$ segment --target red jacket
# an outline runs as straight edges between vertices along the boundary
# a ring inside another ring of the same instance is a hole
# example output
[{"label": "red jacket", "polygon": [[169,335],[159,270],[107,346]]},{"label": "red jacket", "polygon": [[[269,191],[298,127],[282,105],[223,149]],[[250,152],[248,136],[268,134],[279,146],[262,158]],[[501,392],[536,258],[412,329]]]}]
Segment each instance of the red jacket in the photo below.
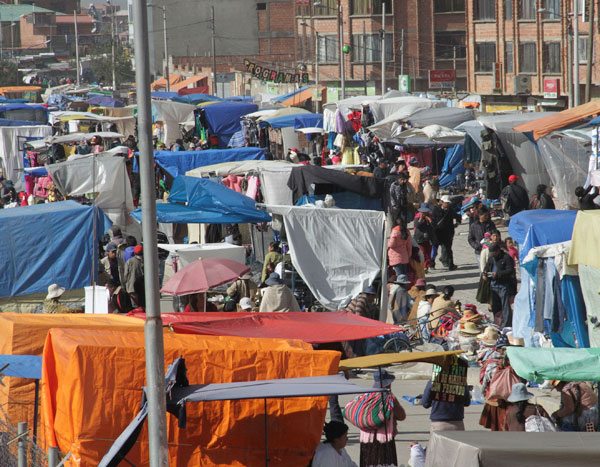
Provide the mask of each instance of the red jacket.
[{"label": "red jacket", "polygon": [[402,239],[400,226],[395,226],[392,230],[388,242],[388,260],[390,266],[395,266],[399,264],[407,264],[409,263],[412,251],[412,238],[409,232],[407,231],[408,235],[406,240]]}]

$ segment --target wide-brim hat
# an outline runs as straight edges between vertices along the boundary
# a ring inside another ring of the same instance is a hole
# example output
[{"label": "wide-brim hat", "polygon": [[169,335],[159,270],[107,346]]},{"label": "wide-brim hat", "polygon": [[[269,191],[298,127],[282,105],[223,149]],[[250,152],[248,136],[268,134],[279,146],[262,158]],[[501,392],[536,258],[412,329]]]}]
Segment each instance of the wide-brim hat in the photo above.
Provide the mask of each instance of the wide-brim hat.
[{"label": "wide-brim hat", "polygon": [[436,290],[435,288],[428,288],[425,293],[425,297],[436,296],[436,297],[440,295],[439,294]]},{"label": "wide-brim hat", "polygon": [[463,312],[463,316],[459,319],[461,323],[470,322],[475,322],[479,321],[483,318],[482,317],[478,312],[468,309],[467,309]]},{"label": "wide-brim hat", "polygon": [[507,399],[507,402],[514,403],[528,400],[536,396],[528,391],[524,383],[515,383],[512,387],[511,393]]},{"label": "wide-brim hat", "polygon": [[266,285],[270,286],[275,285],[279,285],[283,283],[282,279],[278,273],[272,272],[269,276],[265,281]]},{"label": "wide-brim hat", "polygon": [[510,335],[509,337],[508,335],[508,341],[511,346],[525,347],[525,342],[524,338]]},{"label": "wide-brim hat", "polygon": [[399,284],[410,284],[411,282],[410,280],[406,274],[399,274],[393,282]]},{"label": "wide-brim hat", "polygon": [[425,203],[422,203],[419,208],[418,211],[418,212],[425,213],[431,213],[432,211],[430,207]]},{"label": "wide-brim hat", "polygon": [[477,335],[481,333],[481,329],[476,323],[472,322],[468,321],[470,322],[465,322],[459,332],[470,335]]},{"label": "wide-brim hat", "polygon": [[485,328],[484,332],[478,335],[477,338],[481,340],[485,344],[491,346],[495,345],[497,341],[499,336],[499,332],[494,326],[489,326]]},{"label": "wide-brim hat", "polygon": [[451,199],[450,198],[448,195],[444,195],[440,198],[440,202],[445,203],[451,203]]},{"label": "wide-brim hat", "polygon": [[372,286],[369,286],[364,289],[363,293],[370,295],[375,295],[377,294],[377,290],[376,288]]},{"label": "wide-brim hat", "polygon": [[56,298],[58,298],[64,294],[65,290],[66,289],[61,287],[57,284],[53,284],[48,287],[48,294],[47,292],[46,300],[50,300]]},{"label": "wide-brim hat", "polygon": [[395,375],[385,370],[379,370],[374,373],[374,387],[385,387],[391,385],[395,379]]},{"label": "wide-brim hat", "polygon": [[425,287],[426,285],[426,280],[422,278],[418,278],[415,282],[415,286],[421,287]]}]

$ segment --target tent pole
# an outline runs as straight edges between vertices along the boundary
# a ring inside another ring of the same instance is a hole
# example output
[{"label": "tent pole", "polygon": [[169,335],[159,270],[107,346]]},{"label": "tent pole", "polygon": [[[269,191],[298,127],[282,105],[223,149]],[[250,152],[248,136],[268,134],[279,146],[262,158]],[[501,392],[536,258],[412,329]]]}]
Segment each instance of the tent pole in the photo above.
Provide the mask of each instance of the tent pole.
[{"label": "tent pole", "polygon": [[381,277],[381,286],[380,305],[379,320],[386,323],[387,317],[388,296],[387,291],[387,271],[388,267],[387,256],[387,248],[388,228],[389,226],[386,218],[384,217],[383,231],[383,235]]},{"label": "tent pole", "polygon": [[39,379],[35,379],[34,400],[33,426],[33,438],[34,442],[37,442],[38,417],[39,392]]},{"label": "tent pole", "polygon": [[[385,400],[384,393],[382,390],[381,394],[382,406],[382,411],[384,419],[384,426],[386,441],[387,443],[388,436],[387,425],[387,421],[385,413]],[[383,390],[382,377],[382,370],[380,365],[378,368],[380,380],[380,388],[382,388]]]},{"label": "tent pole", "polygon": [[267,400],[268,399],[264,398],[264,423],[265,445],[265,466],[268,467],[269,463],[268,441],[268,426],[267,419],[268,415],[267,410]]}]

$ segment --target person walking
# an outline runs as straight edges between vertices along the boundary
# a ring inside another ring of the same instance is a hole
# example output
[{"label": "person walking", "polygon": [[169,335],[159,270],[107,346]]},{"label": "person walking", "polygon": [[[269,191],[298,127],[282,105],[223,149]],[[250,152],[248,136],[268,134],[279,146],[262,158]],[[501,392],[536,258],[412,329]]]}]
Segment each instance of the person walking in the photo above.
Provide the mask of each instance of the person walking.
[{"label": "person walking", "polygon": [[502,190],[501,197],[504,202],[504,212],[508,215],[507,226],[511,217],[520,212],[529,208],[529,197],[526,189],[522,187],[518,184],[519,177],[513,174],[508,177],[509,184]]},{"label": "person walking", "polygon": [[439,206],[435,206],[433,210],[433,224],[435,237],[439,245],[441,251],[440,256],[440,262],[451,271],[456,270],[457,266],[454,264],[454,260],[452,248],[453,240],[455,233],[455,227],[461,223],[461,218],[459,214],[452,209],[451,200],[447,194],[441,197]]},{"label": "person walking", "polygon": [[543,184],[539,184],[536,189],[536,193],[532,197],[530,202],[529,209],[555,209],[555,205],[551,195],[548,192],[548,187]]},{"label": "person walking", "polygon": [[139,307],[145,308],[144,270],[143,257],[143,248],[141,244],[134,247],[134,255],[125,265],[125,287],[126,291],[130,296],[132,303]]},{"label": "person walking", "polygon": [[486,232],[490,232],[497,229],[494,223],[490,218],[489,210],[482,206],[479,210],[477,219],[472,222],[469,227],[468,242],[474,251],[478,262],[479,264],[482,247],[482,241],[484,238]]},{"label": "person walking", "polygon": [[412,187],[408,182],[408,174],[405,172],[400,172],[398,175],[396,180],[390,185],[389,202],[389,213],[392,221],[392,225],[396,225],[399,218],[403,221],[405,225],[412,221],[414,216],[414,205],[415,193]]},{"label": "person walking", "polygon": [[464,408],[470,405],[471,399],[468,387],[465,384],[465,398],[459,401],[439,401],[432,398],[432,381],[430,380],[426,384],[421,401],[421,405],[426,409],[431,408],[430,418],[431,422],[431,432],[438,431],[465,431],[464,420]]},{"label": "person walking", "polygon": [[404,274],[408,274],[408,269],[412,252],[412,236],[401,219],[398,219],[397,224],[392,228],[387,246],[388,248],[388,260],[389,264],[394,270],[397,276]]},{"label": "person walking", "polygon": [[489,249],[489,258],[483,274],[483,279],[490,281],[492,305],[492,311],[495,323],[500,329],[512,326],[512,314],[511,305],[512,299],[516,294],[517,284],[515,266],[513,259],[503,250],[499,244],[492,244]]},{"label": "person walking", "polygon": [[428,206],[423,203],[419,209],[417,217],[415,219],[414,238],[420,249],[424,259],[424,267],[426,271],[433,265],[431,256],[432,250],[432,246],[437,243],[434,228],[432,216],[432,211]]},{"label": "person walking", "polygon": [[385,370],[380,370],[374,373],[374,388],[385,388],[390,390],[387,396],[391,399],[392,409],[391,415],[386,421],[385,425],[375,430],[370,431],[360,430],[359,441],[360,439],[360,467],[398,466],[396,447],[394,439],[397,433],[396,422],[405,420],[406,416],[406,412],[395,397],[391,392],[391,386],[395,379],[394,375]]}]

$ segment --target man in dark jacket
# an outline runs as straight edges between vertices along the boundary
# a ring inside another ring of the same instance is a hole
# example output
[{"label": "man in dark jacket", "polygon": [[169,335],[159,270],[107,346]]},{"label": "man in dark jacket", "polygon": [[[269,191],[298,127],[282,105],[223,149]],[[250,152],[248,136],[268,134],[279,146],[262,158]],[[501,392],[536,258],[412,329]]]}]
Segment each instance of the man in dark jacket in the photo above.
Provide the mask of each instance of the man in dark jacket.
[{"label": "man in dark jacket", "polygon": [[517,282],[516,277],[515,264],[512,258],[501,248],[499,244],[494,244],[489,247],[489,252],[490,256],[485,267],[483,274],[484,280],[491,280],[492,306],[492,312],[494,316],[495,324],[501,328],[512,326],[512,319],[511,300],[516,294]]},{"label": "man in dark jacket", "polygon": [[413,220],[414,214],[414,207],[413,203],[414,199],[414,191],[408,182],[408,173],[403,172],[398,175],[397,180],[390,185],[390,202],[389,209],[392,220],[392,225],[396,225],[398,217],[400,218],[407,224]]},{"label": "man in dark jacket", "polygon": [[508,214],[509,218],[521,211],[529,209],[529,197],[527,191],[517,183],[519,177],[513,174],[508,177],[509,185],[502,190],[501,196],[504,201],[505,199],[504,210]]},{"label": "man in dark jacket", "polygon": [[482,246],[481,241],[483,240],[485,233],[496,229],[494,222],[490,220],[490,215],[488,209],[484,207],[480,207],[478,219],[471,223],[469,229],[468,242],[473,249],[477,257],[477,261],[479,262],[479,257],[481,253]]},{"label": "man in dark jacket", "polygon": [[441,263],[451,271],[458,268],[454,263],[453,258],[452,245],[455,232],[455,220],[457,225],[461,223],[461,216],[452,208],[449,196],[445,195],[440,200],[440,205],[433,208],[433,225],[436,238],[441,250],[440,259]]},{"label": "man in dark jacket", "polygon": [[424,408],[431,408],[430,418],[431,422],[431,431],[464,431],[464,407],[469,406],[471,401],[470,393],[468,387],[465,387],[465,391],[466,397],[459,402],[455,401],[451,402],[445,401],[440,401],[433,399],[431,394],[432,388],[432,381],[430,380],[425,387],[422,398],[421,403]]}]

